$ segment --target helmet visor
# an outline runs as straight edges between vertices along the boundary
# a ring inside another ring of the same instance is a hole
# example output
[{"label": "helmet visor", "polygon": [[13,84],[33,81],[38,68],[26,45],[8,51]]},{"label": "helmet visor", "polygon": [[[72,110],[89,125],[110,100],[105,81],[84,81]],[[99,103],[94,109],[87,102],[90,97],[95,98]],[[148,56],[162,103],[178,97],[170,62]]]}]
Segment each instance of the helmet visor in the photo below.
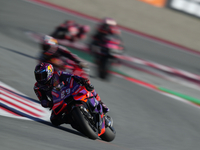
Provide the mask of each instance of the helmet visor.
[{"label": "helmet visor", "polygon": [[35,73],[36,82],[37,81],[39,82],[44,81],[45,82],[47,78],[47,72],[43,72],[41,73]]},{"label": "helmet visor", "polygon": [[42,49],[45,51],[49,50],[51,46],[48,44],[42,44]]}]

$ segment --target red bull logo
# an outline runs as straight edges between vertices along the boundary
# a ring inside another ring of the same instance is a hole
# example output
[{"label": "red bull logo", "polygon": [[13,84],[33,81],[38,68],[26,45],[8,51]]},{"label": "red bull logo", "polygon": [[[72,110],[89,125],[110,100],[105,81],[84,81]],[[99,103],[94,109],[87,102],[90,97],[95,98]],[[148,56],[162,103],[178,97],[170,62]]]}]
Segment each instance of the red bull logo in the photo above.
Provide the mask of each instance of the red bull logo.
[{"label": "red bull logo", "polygon": [[49,65],[48,68],[47,68],[50,73],[54,72],[53,71],[53,69],[52,65]]}]

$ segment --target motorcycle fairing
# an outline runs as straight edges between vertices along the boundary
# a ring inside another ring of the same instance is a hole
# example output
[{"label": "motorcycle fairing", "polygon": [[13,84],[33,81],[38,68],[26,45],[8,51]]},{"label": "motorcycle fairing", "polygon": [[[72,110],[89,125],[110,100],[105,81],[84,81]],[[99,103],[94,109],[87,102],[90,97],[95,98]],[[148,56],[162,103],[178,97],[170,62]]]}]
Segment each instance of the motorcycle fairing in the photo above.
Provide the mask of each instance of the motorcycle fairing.
[{"label": "motorcycle fairing", "polygon": [[[100,104],[92,94],[88,91],[87,91],[85,87],[77,83],[74,79],[70,78],[67,85],[61,87],[61,89],[57,90],[56,91],[56,87],[52,90],[53,106],[53,110],[56,115],[63,111],[67,107],[67,103],[64,100],[70,96],[72,96],[74,100],[78,101],[82,101],[86,103],[89,101],[90,106],[93,106],[93,113],[98,114],[99,114],[98,124],[97,124],[99,132],[98,134],[99,136],[103,134],[105,131],[105,120],[102,107]],[[76,107],[78,107],[77,105]]]},{"label": "motorcycle fairing", "polygon": [[104,114],[103,113],[99,115],[99,119],[98,123],[100,123],[98,125],[100,129],[98,130],[100,131],[98,135],[99,136],[103,134],[104,132],[105,134],[105,121]]},{"label": "motorcycle fairing", "polygon": [[64,103],[63,99],[62,101],[55,104],[54,104],[53,108],[52,108],[55,114],[56,115],[57,115],[66,108],[67,104],[65,103]]}]

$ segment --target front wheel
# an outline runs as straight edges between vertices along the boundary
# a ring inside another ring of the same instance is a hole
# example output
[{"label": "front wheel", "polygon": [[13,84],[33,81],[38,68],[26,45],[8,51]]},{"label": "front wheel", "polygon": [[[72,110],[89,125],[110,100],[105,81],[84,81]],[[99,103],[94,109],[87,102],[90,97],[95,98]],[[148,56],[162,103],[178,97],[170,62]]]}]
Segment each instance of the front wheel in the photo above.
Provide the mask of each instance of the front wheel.
[{"label": "front wheel", "polygon": [[105,133],[100,136],[101,139],[105,141],[110,142],[114,140],[115,136],[115,132],[112,131],[110,127],[107,127]]},{"label": "front wheel", "polygon": [[110,142],[114,140],[116,133],[116,132],[113,126],[113,122],[111,117],[107,115],[107,118],[112,121],[111,122],[109,125],[109,126],[106,127],[104,134],[101,135],[100,138],[105,141]]},{"label": "front wheel", "polygon": [[96,139],[98,138],[98,133],[93,130],[91,126],[92,126],[85,116],[83,114],[79,108],[77,107],[75,107],[72,112],[73,119],[75,120],[76,124],[80,127],[80,131],[84,134],[91,139],[95,140]]}]

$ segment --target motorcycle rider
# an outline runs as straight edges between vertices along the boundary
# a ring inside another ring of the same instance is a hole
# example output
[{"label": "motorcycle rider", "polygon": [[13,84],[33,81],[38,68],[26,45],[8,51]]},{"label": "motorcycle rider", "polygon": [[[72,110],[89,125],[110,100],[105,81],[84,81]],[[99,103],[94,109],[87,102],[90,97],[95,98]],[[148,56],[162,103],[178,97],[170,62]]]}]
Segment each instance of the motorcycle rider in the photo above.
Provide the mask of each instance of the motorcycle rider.
[{"label": "motorcycle rider", "polygon": [[[53,106],[51,91],[52,89],[62,83],[62,84],[66,85],[69,79],[70,78],[74,78],[74,80],[78,81],[78,83],[82,84],[87,90],[92,92],[92,93],[95,97],[102,105],[104,114],[106,114],[109,110],[109,109],[101,100],[99,96],[96,92],[93,85],[90,84],[90,80],[65,72],[59,71],[54,71],[54,66],[48,63],[39,63],[35,68],[34,74],[35,76],[36,81],[37,81],[34,86],[34,90],[40,102],[42,107],[49,108],[51,109]],[[52,112],[50,120],[51,120],[52,124],[57,126],[58,125],[63,124],[61,123],[70,123],[70,118],[69,116],[65,116],[65,119],[62,118],[62,116],[57,116]]]},{"label": "motorcycle rider", "polygon": [[110,34],[114,34],[119,35],[120,33],[120,31],[118,27],[117,28],[117,23],[114,19],[110,18],[105,18],[103,19],[102,19],[98,27],[97,28],[97,34],[103,34],[101,35],[105,34],[104,35]]},{"label": "motorcycle rider", "polygon": [[109,36],[112,36],[116,38],[114,39],[119,39],[120,43],[119,43],[121,46],[122,40],[120,36],[121,32],[119,28],[117,27],[117,23],[114,19],[110,18],[105,18],[103,19],[102,19],[100,23],[97,27],[96,33],[92,36],[92,40],[90,46],[91,53],[96,57],[98,57],[99,47],[101,47],[101,45],[103,45],[109,40]]},{"label": "motorcycle rider", "polygon": [[[57,27],[55,31],[51,34],[52,37],[62,39],[66,39],[72,42],[74,42],[78,40],[82,40],[86,38],[86,34],[90,31],[90,26],[86,25],[83,25],[79,24],[72,20],[68,20],[66,21]],[[60,32],[60,31],[64,33],[69,33],[67,32],[74,34],[70,36],[65,36],[65,34],[62,35],[64,36],[58,37],[57,36],[58,32]]]},{"label": "motorcycle rider", "polygon": [[116,56],[115,58],[115,54],[122,54],[124,50],[124,46],[122,44],[122,40],[120,36],[120,30],[117,25],[117,23],[114,19],[110,18],[104,18],[106,19],[102,19],[101,23],[98,25],[96,33],[92,36],[92,39],[90,44],[89,47],[91,55],[94,57],[94,61],[98,67],[97,68],[97,76],[98,76],[103,79],[109,79],[109,70],[111,66],[111,64],[118,65],[120,65],[120,61]]},{"label": "motorcycle rider", "polygon": [[42,52],[39,59],[40,62],[44,62],[51,63],[55,68],[60,69],[66,69],[65,67],[67,63],[65,58],[67,58],[71,60],[77,64],[80,68],[86,68],[88,67],[86,63],[80,60],[77,56],[73,54],[66,48],[58,44],[58,41],[54,38],[50,36],[46,35],[45,35],[42,41],[41,47],[42,51]]}]

